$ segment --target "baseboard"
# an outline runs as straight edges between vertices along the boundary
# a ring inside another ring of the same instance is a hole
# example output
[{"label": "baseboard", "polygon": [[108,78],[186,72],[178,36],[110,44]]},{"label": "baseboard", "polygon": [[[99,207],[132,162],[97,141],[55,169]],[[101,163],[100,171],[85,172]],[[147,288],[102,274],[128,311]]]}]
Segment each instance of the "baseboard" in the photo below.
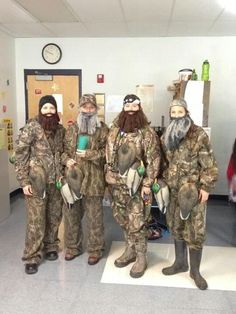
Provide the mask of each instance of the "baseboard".
[{"label": "baseboard", "polygon": [[21,188],[19,188],[15,190],[10,193],[10,198],[11,198],[19,194],[22,194],[23,193]]},{"label": "baseboard", "polygon": [[221,200],[228,201],[228,195],[224,195],[214,194],[210,194],[209,196],[209,200]]}]

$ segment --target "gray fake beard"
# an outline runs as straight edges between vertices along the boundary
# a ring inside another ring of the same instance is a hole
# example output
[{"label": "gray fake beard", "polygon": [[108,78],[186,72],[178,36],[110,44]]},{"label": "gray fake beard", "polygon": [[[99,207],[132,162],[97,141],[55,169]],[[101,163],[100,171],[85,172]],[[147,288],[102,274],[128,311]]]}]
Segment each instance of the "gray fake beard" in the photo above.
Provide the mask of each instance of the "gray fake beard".
[{"label": "gray fake beard", "polygon": [[87,134],[91,135],[95,133],[96,132],[96,128],[98,124],[97,117],[97,112],[88,113],[80,112],[79,116],[78,114],[77,122],[79,129],[79,133],[82,134]]},{"label": "gray fake beard", "polygon": [[164,143],[168,150],[174,150],[178,148],[182,139],[185,138],[186,135],[192,123],[192,119],[187,114],[185,117],[177,118],[172,118],[170,123],[166,130],[164,137]]}]

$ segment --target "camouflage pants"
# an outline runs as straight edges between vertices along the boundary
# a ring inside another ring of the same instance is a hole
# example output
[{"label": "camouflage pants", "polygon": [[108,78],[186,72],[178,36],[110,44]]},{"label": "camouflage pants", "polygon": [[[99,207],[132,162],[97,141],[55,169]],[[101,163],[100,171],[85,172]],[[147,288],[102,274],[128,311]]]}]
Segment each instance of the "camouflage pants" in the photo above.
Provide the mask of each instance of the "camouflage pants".
[{"label": "camouflage pants", "polygon": [[147,235],[146,222],[147,218],[145,214],[144,204],[139,192],[132,198],[130,197],[129,192],[127,187],[123,185],[113,186],[112,193],[112,197],[113,201],[112,203],[113,215],[115,219],[122,228],[124,233],[125,239],[127,245],[135,247],[136,252],[146,253],[147,249]]},{"label": "camouflage pants", "polygon": [[25,243],[25,247],[22,259],[27,263],[39,263],[43,256],[43,251],[48,252],[54,251],[58,251],[59,246],[58,231],[59,226],[61,222],[62,216],[62,209],[63,201],[60,192],[56,189],[54,184],[47,185],[46,196],[44,200],[34,196],[25,196],[26,205],[27,209],[27,223]]},{"label": "camouflage pants", "polygon": [[204,242],[206,237],[206,203],[196,205],[191,211],[190,217],[186,220],[182,220],[180,217],[180,208],[178,204],[177,193],[171,193],[171,197],[170,204],[167,210],[166,216],[168,225],[172,234],[173,234],[174,238],[178,240],[183,240],[187,243],[190,248],[198,250],[202,248]]},{"label": "camouflage pants", "polygon": [[82,253],[82,244],[83,238],[82,225],[82,221],[84,214],[86,215],[87,235],[87,250],[89,254],[96,256],[102,256],[102,252],[104,248],[104,237],[103,214],[103,208],[102,201],[103,197],[100,196],[90,197],[83,196],[83,198],[70,207],[72,208],[63,207],[64,216],[65,238],[65,244],[68,253],[75,255]]}]

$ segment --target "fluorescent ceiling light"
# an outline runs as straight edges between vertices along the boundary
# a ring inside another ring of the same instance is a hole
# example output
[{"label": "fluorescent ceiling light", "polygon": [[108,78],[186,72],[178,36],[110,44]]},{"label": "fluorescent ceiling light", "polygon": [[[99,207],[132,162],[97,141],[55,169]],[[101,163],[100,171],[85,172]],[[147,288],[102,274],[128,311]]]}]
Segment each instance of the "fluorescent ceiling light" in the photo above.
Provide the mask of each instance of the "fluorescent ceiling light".
[{"label": "fluorescent ceiling light", "polygon": [[234,0],[218,0],[219,3],[225,10],[230,12],[236,14],[236,1]]}]

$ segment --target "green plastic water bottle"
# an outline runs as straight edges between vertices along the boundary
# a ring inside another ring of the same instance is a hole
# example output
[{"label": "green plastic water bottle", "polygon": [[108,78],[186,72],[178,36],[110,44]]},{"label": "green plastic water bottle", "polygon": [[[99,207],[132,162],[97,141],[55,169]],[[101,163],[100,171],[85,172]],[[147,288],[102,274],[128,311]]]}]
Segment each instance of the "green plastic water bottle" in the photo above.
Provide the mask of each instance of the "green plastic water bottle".
[{"label": "green plastic water bottle", "polygon": [[202,71],[201,80],[206,81],[210,80],[209,79],[209,73],[210,65],[208,61],[209,60],[205,60],[202,65]]},{"label": "green plastic water bottle", "polygon": [[196,69],[193,69],[191,77],[191,80],[198,80],[198,76],[195,70]]}]

